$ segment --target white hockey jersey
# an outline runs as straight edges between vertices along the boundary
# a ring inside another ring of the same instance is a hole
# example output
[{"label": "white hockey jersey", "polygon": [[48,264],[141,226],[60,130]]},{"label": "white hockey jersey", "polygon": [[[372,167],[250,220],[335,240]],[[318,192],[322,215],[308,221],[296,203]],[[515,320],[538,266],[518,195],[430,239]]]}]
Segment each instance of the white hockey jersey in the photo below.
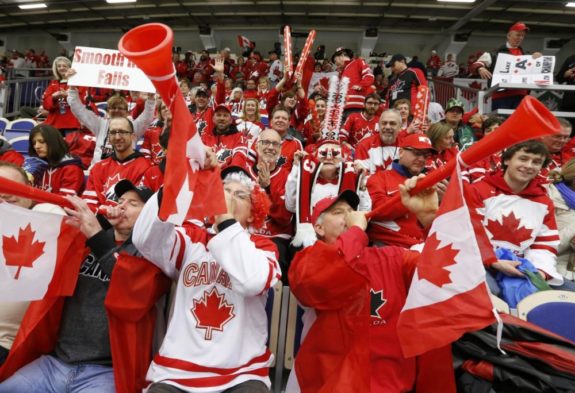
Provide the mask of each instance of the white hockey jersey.
[{"label": "white hockey jersey", "polygon": [[205,229],[197,227],[184,229],[158,219],[158,199],[154,195],[147,203],[140,215],[133,232],[133,242],[141,253],[177,282],[172,316],[169,322],[165,338],[148,371],[147,380],[151,382],[160,382],[172,385],[187,392],[218,393],[248,380],[259,380],[270,386],[269,369],[274,357],[266,346],[268,332],[265,308],[268,289],[278,281],[281,275],[275,245],[268,239],[251,235],[238,223],[229,226],[209,240]]}]

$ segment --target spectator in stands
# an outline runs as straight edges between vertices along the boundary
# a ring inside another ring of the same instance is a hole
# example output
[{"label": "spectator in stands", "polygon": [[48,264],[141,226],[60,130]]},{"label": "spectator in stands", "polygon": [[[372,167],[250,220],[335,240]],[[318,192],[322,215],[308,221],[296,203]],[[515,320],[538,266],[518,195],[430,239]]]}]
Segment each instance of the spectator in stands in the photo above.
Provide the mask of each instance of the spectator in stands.
[{"label": "spectator in stands", "polygon": [[427,69],[430,70],[433,77],[437,76],[440,69],[442,65],[442,63],[441,59],[437,53],[436,50],[432,50],[430,58],[427,61],[426,66],[427,64]]},{"label": "spectator in stands", "polygon": [[108,205],[113,203],[119,199],[115,192],[115,185],[125,178],[134,184],[139,184],[144,174],[150,166],[149,160],[142,154],[134,150],[135,138],[134,126],[131,121],[125,117],[114,117],[109,120],[109,138],[113,148],[113,154],[109,157],[102,160],[97,163],[91,168],[86,188],[82,196],[94,211],[101,205]]},{"label": "spectator in stands", "polygon": [[0,393],[25,393],[62,392],[79,393],[88,391],[106,393],[116,393],[112,364],[112,358],[109,339],[108,319],[104,304],[113,270],[119,254],[139,255],[131,240],[132,229],[146,201],[152,194],[151,190],[134,187],[128,180],[117,184],[115,191],[119,197],[119,205],[107,210],[107,217],[112,227],[107,230],[103,229],[95,216],[84,201],[76,197],[70,197],[70,202],[74,205],[74,209],[66,209],[87,239],[86,243],[91,252],[82,264],[73,296],[65,297],[61,318],[59,322],[58,337],[53,351],[36,359],[19,370],[9,378],[0,384]]},{"label": "spectator in stands", "polygon": [[556,170],[549,173],[553,181],[548,187],[548,192],[555,208],[554,212],[558,228],[560,240],[558,247],[557,270],[567,279],[573,281],[575,278],[575,159],[572,159],[562,167],[560,171]]},{"label": "spectator in stands", "polygon": [[[35,166],[35,170],[30,171],[34,178],[34,186],[45,191],[63,195],[80,195],[84,187],[84,174],[81,160],[68,154],[68,147],[60,132],[54,127],[45,124],[41,124],[34,127],[31,131],[29,137],[29,156],[24,165],[25,170]],[[39,160],[42,165],[37,165]]]},{"label": "spectator in stands", "polygon": [[[243,93],[242,88],[238,87],[233,88],[229,98],[226,102],[226,106],[230,109],[233,118],[236,119],[241,116],[243,108]],[[252,81],[254,84],[255,86],[255,81]]]},{"label": "spectator in stands", "polygon": [[208,147],[212,148],[216,155],[219,164],[222,170],[229,166],[235,166],[244,167],[246,163],[247,153],[247,143],[243,133],[239,131],[233,121],[232,114],[229,108],[225,105],[218,105],[214,110],[213,120],[214,128],[209,132],[203,134],[202,139],[203,143]]},{"label": "spectator in stands", "polygon": [[359,142],[356,148],[356,159],[355,163],[356,169],[361,165],[369,174],[373,174],[381,170],[389,169],[393,161],[399,157],[398,137],[401,127],[401,115],[395,110],[391,109],[383,112],[379,119],[379,132]]},{"label": "spectator in stands", "polygon": [[[0,302],[0,366],[3,364],[11,348],[23,317],[29,303],[27,302]],[[0,196],[0,202],[4,202],[27,209],[64,215],[65,211],[56,205],[48,204],[35,204],[32,200],[12,195],[2,194]],[[28,177],[26,173],[21,167],[9,162],[4,161],[0,161],[0,177],[25,185],[30,185]]]},{"label": "spectator in stands", "polygon": [[282,143],[280,135],[275,130],[267,129],[258,136],[256,144],[257,162],[247,168],[247,172],[254,181],[265,191],[272,203],[269,214],[264,224],[256,233],[269,238],[275,243],[279,253],[279,262],[282,272],[282,280],[287,284],[287,272],[289,265],[288,249],[293,233],[292,213],[286,209],[285,200],[285,190],[289,171],[286,167],[277,165],[280,154]]},{"label": "spectator in stands", "polygon": [[164,177],[166,165],[168,144],[169,142],[170,131],[170,127],[164,128],[159,136],[159,144],[162,150],[161,159],[157,165],[153,165],[148,168],[144,174],[140,184],[156,192],[160,189],[164,182]]},{"label": "spectator in stands", "polygon": [[184,78],[179,81],[180,92],[181,91],[184,97],[187,107],[191,107],[192,103],[191,96],[191,90],[190,81],[186,78]]},{"label": "spectator in stands", "polygon": [[[127,118],[128,114],[128,103],[124,98],[118,95],[112,96],[107,102],[107,117],[104,118],[97,115],[82,104],[80,100],[80,91],[75,87],[71,87],[68,97],[68,103],[74,115],[80,120],[82,124],[92,132],[96,138],[96,145],[92,161],[92,165],[107,157],[111,154],[110,140],[108,134],[111,120],[115,118]],[[131,126],[133,123],[133,129],[136,140],[142,137],[152,122],[154,116],[155,102],[152,94],[141,93],[140,97],[147,97],[144,110],[134,121],[130,121]],[[69,68],[68,73],[68,78],[75,74],[75,70]]]},{"label": "spectator in stands", "polygon": [[212,66],[210,62],[210,56],[208,51],[202,50],[200,53],[200,57],[199,61],[195,64],[193,72],[194,72],[193,80],[193,84],[196,86],[201,82],[207,83],[209,80],[213,72]]},{"label": "spectator in stands", "polygon": [[471,127],[463,122],[464,107],[462,102],[454,97],[448,100],[445,110],[445,119],[441,122],[448,124],[454,131],[454,138],[461,152],[469,148],[475,141],[475,136]]},{"label": "spectator in stands", "polygon": [[413,56],[410,62],[407,64],[408,68],[416,68],[422,71],[423,75],[426,76],[427,76],[427,71],[425,66],[420,60],[419,62],[418,56]]},{"label": "spectator in stands", "polygon": [[[462,172],[463,179],[471,183],[474,183],[482,180],[486,175],[493,174],[501,168],[501,152],[497,152],[473,164],[469,168],[465,168]],[[490,116],[482,123],[483,137],[485,137],[498,128],[503,123],[504,119],[497,116]]]},{"label": "spectator in stands", "polygon": [[14,164],[20,166],[24,163],[24,157],[18,152],[14,150],[12,146],[7,140],[0,136],[0,161],[9,162]]},{"label": "spectator in stands", "polygon": [[367,95],[374,92],[373,86],[374,78],[372,71],[368,64],[362,58],[354,58],[354,54],[352,50],[340,46],[332,55],[331,60],[335,65],[339,74],[340,79],[345,77],[349,78],[349,85],[345,101],[343,120],[345,120],[350,113],[363,111],[364,106],[364,102]]},{"label": "spectator in stands", "polygon": [[429,171],[439,168],[452,159],[457,156],[459,150],[458,149],[454,139],[454,130],[449,124],[442,122],[432,124],[426,133],[432,144],[434,150],[426,166],[428,171]]},{"label": "spectator in stands", "polygon": [[421,85],[427,85],[427,80],[424,74],[417,68],[408,68],[405,56],[396,53],[386,65],[392,72],[392,76],[389,82],[388,93],[387,92],[386,102],[389,108],[392,108],[396,100],[401,99],[408,99],[411,103],[411,113],[416,112],[414,107],[417,100],[417,88]]},{"label": "spectator in stands", "polygon": [[311,152],[309,149],[311,145],[312,146],[321,138],[322,128],[325,117],[327,106],[327,99],[320,95],[316,95],[314,99],[315,114],[313,112],[305,119],[303,133],[306,147],[306,151]]},{"label": "spectator in stands", "polygon": [[198,133],[201,137],[207,132],[211,132],[214,126],[213,122],[214,114],[213,107],[225,103],[225,97],[224,76],[223,72],[224,68],[222,59],[217,56],[213,68],[215,72],[215,77],[216,81],[215,86],[214,106],[209,106],[209,96],[208,89],[200,86],[196,88],[196,92],[194,97],[195,105],[195,111],[192,112]]},{"label": "spectator in stands", "polygon": [[157,104],[157,113],[158,121],[155,126],[148,129],[144,134],[144,139],[139,151],[151,161],[152,165],[158,165],[164,157],[164,152],[159,142],[160,136],[165,129],[171,128],[172,122],[172,115],[169,109],[162,100],[159,100]]},{"label": "spectator in stands", "polygon": [[80,91],[77,95],[78,101],[78,105],[85,109],[83,99],[85,95],[85,88],[69,87],[67,83],[68,79],[74,73],[69,73],[71,62],[67,57],[57,57],[54,61],[52,67],[54,78],[50,83],[44,92],[42,102],[42,107],[48,111],[48,115],[44,123],[52,126],[60,130],[64,135],[68,132],[75,131],[81,127],[80,122],[72,112],[67,99],[69,91],[73,89]]},{"label": "spectator in stands", "polygon": [[[347,386],[346,392],[406,392],[415,390],[417,374],[426,365],[415,358],[404,358],[400,347],[396,329],[399,313],[404,304],[419,253],[399,247],[368,247],[368,238],[365,232],[367,221],[364,214],[356,211],[360,199],[350,191],[334,197],[322,199],[314,207],[312,222],[319,241],[297,254],[289,271],[290,286],[299,303],[317,310],[317,316],[305,338],[296,358],[296,369],[301,391],[319,392],[336,390],[340,386]],[[407,190],[412,189],[417,178],[413,177],[401,189],[402,201],[406,209],[416,215],[426,226],[430,224],[437,208],[437,198],[434,192],[410,197]],[[450,355],[442,352],[445,357],[438,354],[434,357],[434,371],[437,378],[433,386],[437,392],[449,391],[442,384],[449,384],[453,377]],[[350,385],[349,377],[353,375],[354,386]]]},{"label": "spectator in stands", "polygon": [[459,66],[456,62],[452,53],[449,53],[444,64],[440,68],[437,75],[444,78],[453,78],[459,76]]},{"label": "spectator in stands", "polygon": [[383,73],[375,75],[374,87],[375,85],[376,93],[381,97],[386,97],[387,95],[387,89],[389,84],[387,76]]},{"label": "spectator in stands", "polygon": [[[154,195],[146,205],[134,229],[133,241],[138,250],[176,283],[174,311],[161,347],[148,371],[147,378],[151,383],[148,393],[195,391],[197,386],[202,386],[200,390],[241,393],[269,393],[270,383],[268,371],[274,357],[265,345],[268,336],[265,306],[268,291],[282,276],[277,260],[277,249],[270,240],[247,232],[250,226],[258,229],[267,214],[265,192],[242,171],[224,174],[224,190],[228,209],[226,213],[215,217],[216,236],[192,224],[184,231],[170,223],[158,220],[159,195]],[[218,316],[214,318],[207,304],[218,304]]]},{"label": "spectator in stands", "polygon": [[[575,85],[575,55],[571,55],[564,61],[556,76],[556,83],[561,84],[571,85],[571,86]],[[565,91],[562,100],[561,104],[559,108],[560,111],[575,112],[575,91]],[[570,117],[569,121],[570,120],[572,127],[575,126],[575,119]]]},{"label": "spectator in stands", "polygon": [[272,84],[275,85],[282,78],[283,74],[283,64],[279,58],[278,52],[274,51],[268,51],[269,62],[269,66],[268,77]]},{"label": "spectator in stands", "polygon": [[244,79],[248,80],[251,79],[258,80],[259,78],[268,74],[268,66],[264,61],[259,51],[253,51],[249,56],[248,61],[245,66],[243,71],[244,75]]},{"label": "spectator in stands", "polygon": [[[290,130],[290,112],[285,108],[281,106],[277,106],[271,114],[270,127],[280,135],[282,139],[282,145],[277,166],[286,166],[287,170],[291,170],[295,153],[304,149],[300,140],[294,136]],[[250,151],[250,158],[253,162],[253,153]]]},{"label": "spectator in stands", "polygon": [[351,113],[347,118],[340,131],[340,140],[355,148],[356,145],[362,140],[369,137],[377,132],[378,117],[377,114],[379,110],[381,102],[381,99],[375,92],[366,96],[363,110],[358,113]]},{"label": "spectator in stands", "polygon": [[565,149],[566,146],[569,141],[572,130],[571,123],[563,118],[558,118],[560,125],[560,132],[556,134],[544,136],[541,139],[550,154],[550,161],[549,165],[542,169],[540,173],[541,177],[546,178],[549,171],[554,170],[558,170],[572,158],[573,158],[573,154]]},{"label": "spectator in stands", "polygon": [[[502,171],[485,177],[481,182],[470,185],[469,205],[479,213],[493,247],[509,249],[515,254],[528,260],[539,270],[540,274],[553,288],[573,290],[575,284],[569,281],[564,281],[563,277],[557,270],[556,257],[559,238],[552,200],[548,197],[543,183],[538,177],[539,171],[549,163],[549,155],[543,142],[533,140],[517,144],[505,150],[502,155]],[[524,277],[523,273],[517,269],[519,262],[499,260],[488,267],[487,281],[492,292],[497,295],[500,290],[494,278],[494,271],[510,276]]]},{"label": "spectator in stands", "polygon": [[236,120],[236,125],[238,130],[243,133],[249,145],[254,140],[258,137],[258,136],[265,128],[265,127],[260,120],[259,101],[257,98],[249,98],[243,101],[244,103],[241,117]]},{"label": "spectator in stands", "polygon": [[[516,56],[529,54],[524,51],[521,45],[529,29],[523,22],[517,22],[510,27],[507,34],[507,41],[505,45],[492,52],[484,52],[472,66],[470,70],[471,74],[477,74],[483,79],[491,79],[493,71],[497,62],[497,58],[500,53],[509,54]],[[492,110],[503,109],[514,109],[518,106],[520,102],[529,92],[528,90],[520,90],[515,89],[511,90],[504,90],[495,92],[492,97]],[[532,54],[534,59],[543,56],[539,51]]]},{"label": "spectator in stands", "polygon": [[[373,211],[383,205],[399,191],[399,186],[405,183],[407,179],[425,172],[426,161],[430,158],[433,147],[430,140],[424,135],[411,134],[400,141],[399,147],[399,159],[393,161],[391,170],[380,171],[368,178],[367,187],[371,198]],[[389,209],[384,210],[373,216],[367,231],[370,240],[377,245],[391,245],[409,248],[426,240],[427,229],[416,215],[403,206],[393,206]]]}]

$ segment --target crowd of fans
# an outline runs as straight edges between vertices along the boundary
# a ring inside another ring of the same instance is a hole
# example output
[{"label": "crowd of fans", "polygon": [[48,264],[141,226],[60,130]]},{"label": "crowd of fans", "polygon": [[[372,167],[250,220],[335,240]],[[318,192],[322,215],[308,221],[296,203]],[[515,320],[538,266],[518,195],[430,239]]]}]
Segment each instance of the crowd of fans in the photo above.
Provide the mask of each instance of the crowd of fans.
[{"label": "crowd of fans", "polygon": [[[358,226],[365,231],[371,245],[417,249],[425,240],[436,210],[422,212],[408,204],[378,211],[368,224],[349,212],[375,210],[395,195],[406,181],[434,171],[492,132],[503,122],[502,117],[479,115],[476,109],[466,112],[462,102],[452,97],[444,108],[432,102],[427,120],[414,120],[417,86],[427,85],[428,75],[450,77],[461,74],[451,55],[443,62],[435,51],[425,66],[398,53],[376,71],[347,48],[338,48],[329,60],[321,47],[308,60],[303,73],[292,75],[284,71],[279,52],[268,51],[267,62],[257,50],[233,60],[227,47],[212,58],[208,52],[175,54],[173,60],[183,96],[207,151],[207,165],[221,167],[229,212],[202,223],[189,223],[180,228],[158,219],[158,207],[165,170],[169,136],[175,129],[169,108],[155,95],[67,85],[67,80],[75,73],[68,58],[60,55],[52,63],[54,78],[44,93],[42,105],[47,118],[30,132],[28,157],[22,157],[0,139],[0,161],[0,176],[12,176],[43,190],[69,197],[76,209],[67,209],[87,237],[93,263],[100,263],[102,273],[80,273],[84,278],[64,309],[60,334],[55,350],[0,384],[0,392],[35,391],[28,384],[29,378],[47,378],[47,369],[85,363],[105,368],[98,377],[103,382],[99,391],[114,391],[110,347],[103,301],[118,252],[146,257],[178,284],[173,291],[173,313],[159,355],[154,358],[148,374],[152,392],[199,391],[199,387],[211,386],[220,391],[243,385],[237,392],[268,391],[267,369],[272,361],[265,344],[266,330],[263,294],[279,280],[289,285],[288,271],[296,251],[318,239],[332,245],[347,228]],[[550,287],[574,291],[575,210],[575,143],[570,122],[559,118],[562,133],[517,145],[465,168],[464,177],[470,188],[470,205],[480,213],[494,249],[509,249],[516,255],[526,258]],[[340,128],[326,130],[327,87],[322,81],[310,86],[311,72],[334,72],[350,80]],[[233,304],[233,323],[206,330],[197,325],[196,305],[207,287],[220,305]],[[498,295],[505,276],[525,277],[518,262],[500,259],[487,265],[489,288]],[[470,58],[467,72],[488,79],[498,50]],[[14,68],[44,68],[48,58],[31,50],[23,57],[15,51],[10,62]],[[520,23],[510,27],[506,51],[518,56],[527,27]],[[0,338],[13,337],[28,304],[21,304],[10,316],[10,332],[0,330]],[[516,105],[526,92],[502,94],[502,105]],[[414,380],[396,381],[403,384],[384,391],[409,391]],[[559,77],[568,83],[574,83],[574,64]],[[449,182],[442,181],[435,188],[440,201]],[[0,348],[4,358],[11,347],[10,340],[2,340]],[[106,116],[100,116],[95,104],[106,101]],[[521,240],[508,235],[525,228]],[[93,318],[100,330],[96,335],[89,325]],[[82,307],[90,307],[92,316],[83,315]],[[20,204],[3,194],[5,202]],[[98,294],[94,300],[88,292],[90,288]],[[372,326],[381,315],[372,315]],[[335,224],[331,217],[345,217]]]}]

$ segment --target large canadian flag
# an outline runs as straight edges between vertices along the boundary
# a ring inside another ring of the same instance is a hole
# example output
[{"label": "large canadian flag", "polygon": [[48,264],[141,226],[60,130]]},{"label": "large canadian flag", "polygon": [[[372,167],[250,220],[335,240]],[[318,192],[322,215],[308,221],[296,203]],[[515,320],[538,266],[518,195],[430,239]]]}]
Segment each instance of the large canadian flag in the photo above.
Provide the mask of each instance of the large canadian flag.
[{"label": "large canadian flag", "polygon": [[430,350],[447,345],[461,337],[465,332],[478,330],[495,322],[493,307],[485,280],[485,272],[483,261],[491,260],[495,258],[492,248],[481,224],[470,212],[465,201],[460,166],[457,164],[437,215],[431,227],[412,281],[406,302],[400,316],[397,329],[404,356],[409,357],[422,354]]},{"label": "large canadian flag", "polygon": [[37,212],[6,203],[0,203],[0,270],[0,301],[30,301],[52,296],[72,295],[74,290],[80,266],[86,254],[85,238],[78,230],[65,222],[65,217],[54,214]]}]

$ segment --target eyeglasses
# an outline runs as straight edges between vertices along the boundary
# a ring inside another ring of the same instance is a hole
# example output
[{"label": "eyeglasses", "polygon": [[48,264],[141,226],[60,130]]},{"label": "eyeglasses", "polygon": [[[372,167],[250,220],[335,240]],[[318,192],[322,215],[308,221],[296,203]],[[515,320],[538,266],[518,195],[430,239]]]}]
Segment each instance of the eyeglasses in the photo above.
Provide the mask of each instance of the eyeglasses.
[{"label": "eyeglasses", "polygon": [[318,155],[322,157],[328,157],[328,155],[331,155],[333,157],[337,157],[341,154],[341,150],[334,148],[323,148],[325,149],[318,150]]},{"label": "eyeglasses", "polygon": [[121,130],[109,130],[109,135],[110,137],[115,136],[120,136],[122,137],[127,136],[133,133],[133,131]]},{"label": "eyeglasses", "polygon": [[280,147],[282,143],[269,140],[259,140],[258,143],[260,143],[262,146],[267,147],[279,148]]},{"label": "eyeglasses", "polygon": [[431,152],[423,150],[414,149],[410,148],[404,148],[402,149],[411,152],[414,156],[418,157],[422,157],[427,158],[431,157]]},{"label": "eyeglasses", "polygon": [[251,196],[249,192],[241,191],[242,190],[233,191],[227,188],[224,188],[224,191],[229,194],[233,197],[244,201],[249,201],[251,198]]}]

